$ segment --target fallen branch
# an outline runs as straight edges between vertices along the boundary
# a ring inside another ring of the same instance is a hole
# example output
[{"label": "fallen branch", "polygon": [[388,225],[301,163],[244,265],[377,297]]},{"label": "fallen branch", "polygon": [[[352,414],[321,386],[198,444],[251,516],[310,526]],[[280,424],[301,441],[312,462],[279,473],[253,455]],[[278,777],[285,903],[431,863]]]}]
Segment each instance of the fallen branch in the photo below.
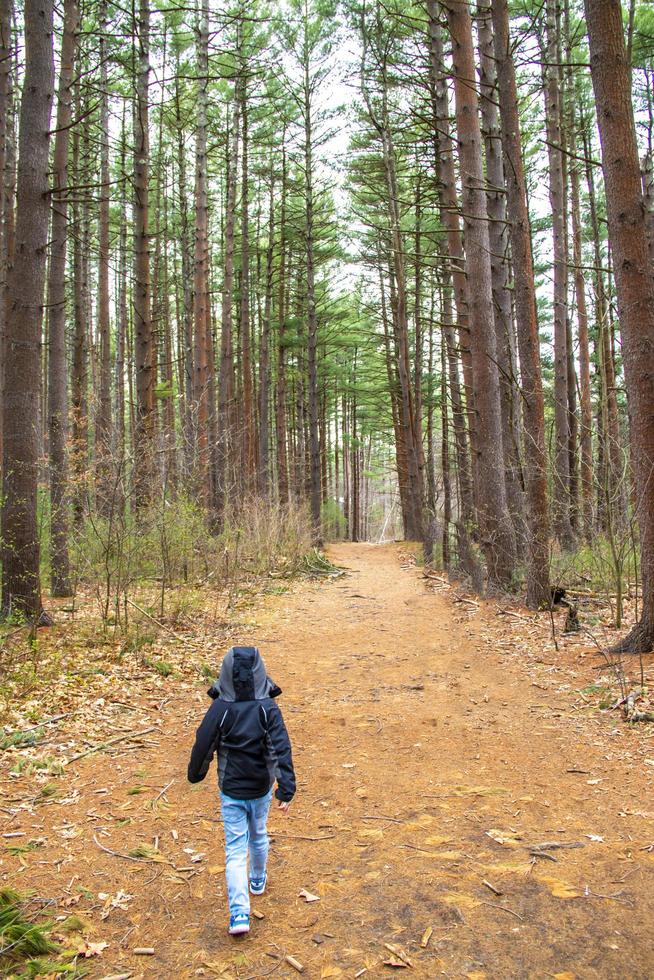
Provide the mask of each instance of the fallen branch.
[{"label": "fallen branch", "polygon": [[569,848],[582,848],[586,846],[583,842],[542,842],[542,843],[527,845],[528,849],[531,853],[537,853],[542,851]]},{"label": "fallen branch", "polygon": [[175,780],[173,778],[160,792],[154,799],[151,803],[156,803],[166,792],[173,784]]},{"label": "fallen branch", "polygon": [[335,838],[335,834],[316,836],[306,836],[278,833],[271,830],[269,835],[273,838],[280,838],[309,841],[317,841]]},{"label": "fallen branch", "polygon": [[137,857],[112,850],[102,844],[94,834],[93,836],[93,841],[101,850],[113,856],[137,863],[142,863],[147,862],[151,859]]},{"label": "fallen branch", "polygon": [[21,730],[15,734],[24,735],[50,724],[54,723],[64,718],[68,717],[77,713],[77,709],[72,711],[71,711],[54,716],[29,728]]},{"label": "fallen branch", "polygon": [[520,921],[524,921],[524,917],[509,908],[496,903],[481,902],[482,905],[494,908],[499,909],[508,913],[515,917]]},{"label": "fallen branch", "polygon": [[151,726],[147,728],[139,731],[131,731],[111,738],[71,757],[65,764],[68,765],[98,751],[103,751],[110,746],[124,740],[137,738],[144,735],[155,731],[155,726]]}]

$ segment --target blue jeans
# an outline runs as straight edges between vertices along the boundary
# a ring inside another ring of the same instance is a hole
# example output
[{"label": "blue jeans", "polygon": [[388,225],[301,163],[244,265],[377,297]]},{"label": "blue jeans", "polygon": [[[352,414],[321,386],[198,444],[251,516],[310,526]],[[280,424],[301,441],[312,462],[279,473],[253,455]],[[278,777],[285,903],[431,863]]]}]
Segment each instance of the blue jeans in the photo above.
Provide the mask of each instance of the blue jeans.
[{"label": "blue jeans", "polygon": [[266,824],[272,796],[272,788],[264,797],[248,800],[237,800],[220,793],[221,811],[224,826],[226,857],[226,875],[230,916],[241,912],[249,915],[250,907],[248,884],[248,852],[250,860],[249,877],[253,879],[261,878],[265,875],[269,846],[269,842]]}]

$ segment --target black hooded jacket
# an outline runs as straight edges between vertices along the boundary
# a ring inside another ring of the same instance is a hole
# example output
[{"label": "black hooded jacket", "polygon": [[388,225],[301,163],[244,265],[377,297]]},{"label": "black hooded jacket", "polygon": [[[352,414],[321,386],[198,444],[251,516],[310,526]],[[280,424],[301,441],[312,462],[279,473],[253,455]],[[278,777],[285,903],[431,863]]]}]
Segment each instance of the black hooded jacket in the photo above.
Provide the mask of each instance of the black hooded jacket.
[{"label": "black hooded jacket", "polygon": [[219,785],[224,794],[235,799],[255,799],[265,795],[277,780],[276,798],[282,801],[291,801],[296,789],[290,741],[280,710],[273,700],[282,692],[267,675],[264,663],[256,647],[232,647],[225,657],[218,680],[209,688],[208,695],[214,699],[197,731],[188,768],[188,779],[192,784],[202,781],[207,774],[213,755],[217,752]]}]

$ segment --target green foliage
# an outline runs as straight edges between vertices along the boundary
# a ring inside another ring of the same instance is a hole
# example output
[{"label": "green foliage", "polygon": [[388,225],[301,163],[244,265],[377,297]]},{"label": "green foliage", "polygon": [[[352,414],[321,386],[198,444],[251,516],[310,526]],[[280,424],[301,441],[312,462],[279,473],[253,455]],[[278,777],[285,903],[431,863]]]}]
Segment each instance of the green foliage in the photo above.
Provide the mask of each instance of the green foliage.
[{"label": "green foliage", "polygon": [[321,511],[321,523],[325,537],[329,540],[340,540],[345,537],[347,530],[347,523],[341,506],[335,499],[331,498],[323,503]]},{"label": "green foliage", "polygon": [[[0,968],[7,977],[20,975],[13,969],[22,961],[30,960],[36,957],[54,952],[57,948],[48,937],[49,928],[31,921],[27,916],[27,900],[10,888],[0,890]],[[29,969],[29,963],[25,964]],[[23,975],[29,977],[29,973]]]}]

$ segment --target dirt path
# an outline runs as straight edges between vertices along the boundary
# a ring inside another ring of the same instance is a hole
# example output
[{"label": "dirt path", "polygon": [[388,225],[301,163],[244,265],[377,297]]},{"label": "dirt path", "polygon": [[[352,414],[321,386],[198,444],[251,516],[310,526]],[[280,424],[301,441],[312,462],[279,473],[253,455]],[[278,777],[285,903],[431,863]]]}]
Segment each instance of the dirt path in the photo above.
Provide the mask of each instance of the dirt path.
[{"label": "dirt path", "polygon": [[[61,914],[74,912],[92,923],[90,941],[109,943],[99,956],[88,960],[91,977],[129,976],[149,978],[296,976],[284,954],[304,963],[306,977],[381,977],[403,968],[395,945],[411,962],[405,973],[417,977],[654,977],[654,853],[645,846],[654,843],[654,736],[586,710],[575,692],[593,677],[593,665],[576,654],[540,654],[519,620],[499,625],[494,606],[454,605],[448,596],[427,592],[417,569],[402,567],[397,546],[338,545],[330,549],[331,559],[350,568],[350,575],[325,583],[300,584],[287,595],[266,598],[255,611],[256,625],[239,640],[256,642],[284,693],[280,701],[293,741],[300,791],[288,820],[274,814],[269,892],[253,905],[263,915],[245,940],[228,939],[223,860],[213,775],[196,788],[184,782],[192,735],[208,702],[199,683],[171,684],[169,699],[144,701],[129,724],[156,727],[138,750],[118,758],[92,756],[71,766],[68,806],[40,807],[10,825],[46,839],[48,850],[2,861],[4,879],[60,898]],[[124,855],[137,844],[157,844],[167,863],[133,861],[104,852],[98,845]],[[154,957],[134,956],[134,947],[155,947]],[[297,895],[302,887],[321,899],[309,904]],[[176,780],[157,801],[154,791]],[[424,949],[419,942],[427,929],[433,930]],[[120,889],[129,897],[110,907]],[[147,798],[133,788],[148,786]]]}]

